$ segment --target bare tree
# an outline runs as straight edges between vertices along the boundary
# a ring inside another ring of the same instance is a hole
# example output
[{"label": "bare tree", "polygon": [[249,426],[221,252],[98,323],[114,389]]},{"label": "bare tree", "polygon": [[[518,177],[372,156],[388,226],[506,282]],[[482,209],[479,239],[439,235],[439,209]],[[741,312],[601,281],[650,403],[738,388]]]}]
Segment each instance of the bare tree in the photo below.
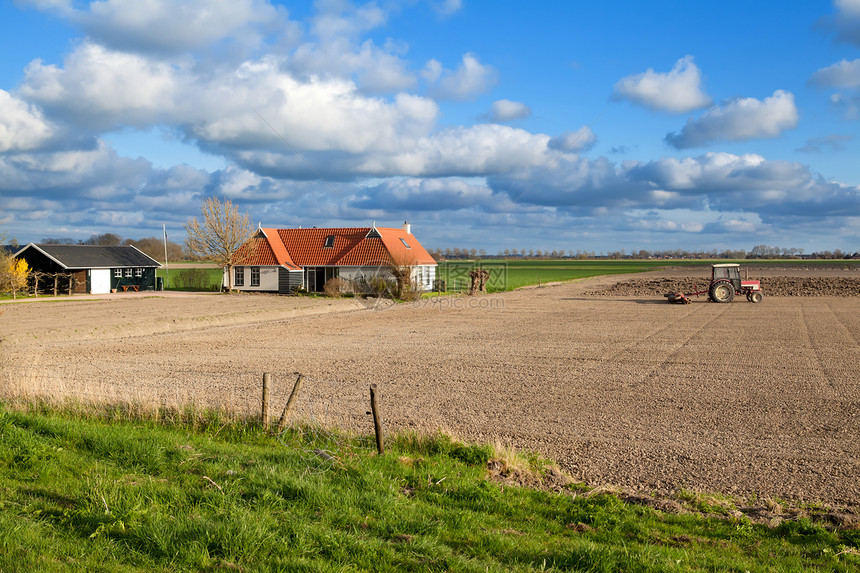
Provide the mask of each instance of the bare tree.
[{"label": "bare tree", "polygon": [[81,244],[86,245],[109,246],[117,246],[121,245],[123,240],[122,237],[112,233],[105,233],[101,234],[93,234],[87,239],[81,242]]},{"label": "bare tree", "polygon": [[[134,246],[152,258],[161,261],[164,257],[164,240],[160,237],[146,237],[138,240],[126,239],[125,244]],[[168,252],[167,255],[169,261],[176,261],[185,260],[186,256],[182,245],[168,240],[167,245]]]},{"label": "bare tree", "polygon": [[202,208],[202,222],[195,218],[188,221],[185,226],[187,235],[185,243],[188,252],[211,259],[227,269],[227,290],[233,290],[233,268],[238,249],[251,238],[252,232],[249,215],[238,212],[230,200],[221,201],[213,196],[204,201]]}]

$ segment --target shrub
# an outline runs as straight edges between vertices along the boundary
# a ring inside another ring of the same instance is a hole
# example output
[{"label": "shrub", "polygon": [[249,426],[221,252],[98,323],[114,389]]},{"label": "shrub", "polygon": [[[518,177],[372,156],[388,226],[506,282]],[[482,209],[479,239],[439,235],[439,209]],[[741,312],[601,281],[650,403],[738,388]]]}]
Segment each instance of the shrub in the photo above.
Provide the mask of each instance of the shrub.
[{"label": "shrub", "polygon": [[346,280],[340,277],[336,277],[328,280],[324,285],[323,289],[326,295],[330,297],[339,297],[351,290],[351,284]]}]

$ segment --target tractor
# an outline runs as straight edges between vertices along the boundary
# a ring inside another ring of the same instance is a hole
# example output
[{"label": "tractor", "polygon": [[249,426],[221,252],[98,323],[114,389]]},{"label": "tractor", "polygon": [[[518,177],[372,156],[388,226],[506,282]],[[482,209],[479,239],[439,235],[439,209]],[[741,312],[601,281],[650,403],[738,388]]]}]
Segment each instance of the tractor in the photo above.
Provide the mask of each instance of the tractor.
[{"label": "tractor", "polygon": [[745,295],[749,302],[758,303],[763,299],[760,282],[756,280],[742,280],[740,276],[740,265],[736,263],[729,263],[712,265],[712,275],[710,283],[706,290],[686,294],[679,292],[671,292],[664,295],[670,303],[689,304],[691,301],[689,297],[707,294],[712,302],[727,303],[732,301],[736,295]]}]

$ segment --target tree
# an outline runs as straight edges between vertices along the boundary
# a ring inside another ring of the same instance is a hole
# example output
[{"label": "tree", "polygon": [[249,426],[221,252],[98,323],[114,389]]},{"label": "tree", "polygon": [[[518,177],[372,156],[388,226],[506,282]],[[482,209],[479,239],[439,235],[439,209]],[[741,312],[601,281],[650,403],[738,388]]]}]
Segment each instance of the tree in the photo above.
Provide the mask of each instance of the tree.
[{"label": "tree", "polygon": [[13,298],[17,298],[17,292],[26,289],[30,271],[28,263],[22,259],[17,259],[12,256],[4,252],[0,265],[0,292],[12,292]]},{"label": "tree", "polygon": [[92,234],[89,239],[82,241],[81,244],[86,245],[109,246],[118,246],[122,244],[122,237],[112,233],[105,233],[101,234]]},{"label": "tree", "polygon": [[248,214],[240,214],[230,200],[221,201],[211,196],[202,205],[202,222],[196,218],[188,220],[185,226],[187,235],[185,243],[188,251],[193,254],[211,259],[227,268],[227,289],[233,290],[233,269],[238,249],[253,236]]},{"label": "tree", "polygon": [[[161,261],[165,255],[163,238],[157,237],[146,237],[138,240],[126,239],[125,244],[134,246],[149,256],[157,260]],[[167,255],[169,261],[174,261],[185,260],[186,256],[183,246],[172,241],[167,241]]]},{"label": "tree", "polygon": [[23,259],[15,259],[10,257],[9,272],[9,281],[13,295],[13,299],[17,297],[17,291],[26,289],[30,270],[28,263]]}]

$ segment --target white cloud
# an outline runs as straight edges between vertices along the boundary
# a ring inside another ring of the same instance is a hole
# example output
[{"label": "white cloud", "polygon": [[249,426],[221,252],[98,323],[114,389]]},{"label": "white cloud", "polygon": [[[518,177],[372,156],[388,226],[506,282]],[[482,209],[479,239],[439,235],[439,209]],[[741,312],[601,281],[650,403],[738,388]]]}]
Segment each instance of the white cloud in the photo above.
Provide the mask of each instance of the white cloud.
[{"label": "white cloud", "polygon": [[818,87],[847,90],[832,94],[830,100],[835,107],[843,112],[845,119],[858,119],[858,102],[860,102],[860,95],[857,88],[860,88],[860,59],[850,61],[844,60],[817,71],[811,76],[809,83]]},{"label": "white cloud", "polygon": [[577,216],[611,215],[638,209],[687,209],[698,212],[754,212],[763,220],[778,217],[812,218],[829,217],[846,217],[860,211],[860,187],[828,182],[802,164],[784,161],[769,161],[759,155],[751,154],[707,153],[698,157],[664,158],[646,163],[626,162],[620,167],[603,158],[589,159],[564,155],[550,168],[537,167],[521,169],[488,177],[488,184],[495,193],[506,196],[518,204],[562,208]]},{"label": "white cloud", "polygon": [[531,109],[524,103],[503,99],[492,102],[490,111],[487,116],[490,121],[497,122],[504,122],[527,118],[531,115]]},{"label": "white cloud", "polygon": [[491,189],[484,184],[472,183],[460,178],[440,178],[432,179],[410,178],[395,178],[386,180],[376,186],[363,188],[357,195],[354,205],[362,209],[382,209],[393,212],[399,210],[410,211],[451,211],[478,207],[489,212],[517,208],[509,201],[494,195]]},{"label": "white cloud", "polygon": [[815,72],[810,79],[810,83],[819,87],[832,88],[855,88],[860,87],[860,59],[849,61],[843,59],[842,61],[825,68],[823,68]]},{"label": "white cloud", "polygon": [[841,151],[845,149],[845,143],[851,141],[855,138],[851,135],[833,134],[821,137],[809,138],[805,146],[797,149],[800,152],[812,152],[816,153],[824,151],[826,149],[830,151]]},{"label": "white cloud", "polygon": [[752,139],[778,137],[783,131],[796,127],[799,117],[792,93],[777,89],[773,95],[762,100],[751,98],[741,98],[731,101],[723,107],[716,106],[710,109],[699,119],[689,119],[680,133],[672,133],[666,136],[666,142],[678,149],[702,146],[718,141],[740,141]]},{"label": "white cloud", "polygon": [[0,153],[34,150],[42,146],[52,138],[55,129],[43,116],[40,110],[34,106],[0,89]]},{"label": "white cloud", "polygon": [[831,96],[830,101],[833,106],[842,111],[846,119],[853,120],[860,118],[860,96],[856,95],[848,95],[840,93],[836,93]]},{"label": "white cloud", "polygon": [[591,149],[597,141],[597,136],[588,126],[584,126],[575,131],[566,132],[560,136],[554,137],[548,143],[549,148],[563,152],[578,153]]},{"label": "white cloud", "polygon": [[303,82],[283,70],[282,59],[269,57],[247,61],[236,69],[214,75],[206,74],[196,75],[194,67],[184,68],[138,55],[113,51],[87,41],[67,57],[63,68],[34,61],[28,66],[21,94],[51,111],[51,116],[78,125],[86,130],[112,130],[122,126],[132,126],[144,129],[157,124],[177,125],[190,137],[205,146],[224,146],[227,151],[245,148],[256,150],[263,144],[284,147],[256,111],[297,149],[342,151],[355,154],[375,149],[389,151],[402,149],[404,137],[409,140],[426,135],[435,125],[438,108],[433,100],[403,93],[390,100],[363,95],[354,82],[334,77],[312,77]]},{"label": "white cloud", "polygon": [[318,11],[312,22],[312,32],[323,43],[328,43],[341,38],[355,39],[362,34],[381,26],[387,22],[388,14],[376,4],[371,2],[363,5],[355,6],[350,3],[339,0],[325,0],[316,3],[315,7]]},{"label": "white cloud", "polygon": [[[246,149],[253,154],[265,147],[290,156],[294,155],[292,150],[285,147],[277,135],[283,136],[295,150],[334,151],[355,154],[377,151],[389,153],[402,149],[404,144],[427,133],[435,123],[438,109],[434,101],[402,93],[391,102],[380,98],[369,98],[360,94],[354,83],[335,79],[314,79],[305,83],[279,72],[277,62],[264,62],[246,68],[211,91],[205,106],[217,111],[187,127],[189,135],[201,142],[221,146],[221,151],[229,155],[232,150]],[[223,101],[222,94],[230,94],[230,101]],[[276,136],[266,122],[277,132]]]},{"label": "white cloud", "polygon": [[345,79],[355,78],[361,90],[370,93],[385,93],[396,92],[413,87],[417,80],[414,74],[408,70],[408,63],[399,56],[377,46],[369,39],[358,46],[353,46],[346,38],[338,38],[328,43],[322,44],[305,43],[298,47],[289,58],[284,60],[283,65],[286,70],[303,79],[307,79],[324,76]]},{"label": "white cloud", "polygon": [[62,68],[35,60],[28,65],[20,92],[23,96],[37,102],[47,109],[54,111],[64,119],[88,129],[102,129],[125,125],[145,126],[157,121],[176,108],[178,91],[177,67],[137,55],[109,50],[92,42],[85,42],[66,58]]},{"label": "white cloud", "polygon": [[72,2],[57,0],[29,1],[40,9],[53,11],[80,25],[90,37],[107,46],[120,49],[146,52],[177,53],[206,47],[226,39],[253,47],[260,45],[267,31],[283,30],[287,25],[285,11],[274,7],[266,0],[185,0],[181,2],[166,0],[102,0],[89,2],[87,10],[74,10]]},{"label": "white cloud", "polygon": [[491,66],[481,64],[474,54],[469,53],[464,55],[456,71],[440,70],[433,66],[426,68],[425,78],[432,77],[433,72],[438,72],[438,84],[433,90],[433,94],[440,99],[467,100],[486,91],[495,84],[497,75],[495,69]]},{"label": "white cloud", "polygon": [[446,16],[450,15],[458,11],[462,8],[462,0],[436,0],[432,2],[433,8],[440,14]]},{"label": "white cloud", "polygon": [[409,146],[395,153],[375,154],[367,156],[357,167],[358,171],[366,175],[402,175],[443,177],[453,175],[467,176],[505,173],[516,169],[548,164],[550,158],[547,145],[549,140],[547,136],[495,124],[483,124],[470,127],[460,127],[447,129],[426,137],[419,138]]},{"label": "white cloud", "polygon": [[47,11],[52,11],[61,14],[67,14],[73,12],[73,0],[16,0],[16,3],[26,6],[32,6],[37,9]]},{"label": "white cloud", "polygon": [[45,153],[24,153],[0,155],[0,190],[12,196],[19,194],[36,197],[56,199],[89,199],[100,197],[103,189],[109,188],[113,191],[107,198],[114,202],[123,202],[142,185],[151,166],[146,160],[121,158],[111,149],[102,144],[91,150],[76,150]]},{"label": "white cloud", "polygon": [[838,40],[860,46],[860,1],[856,0],[834,0],[834,5],[837,9],[837,15],[825,19],[825,22],[836,31]]},{"label": "white cloud", "polygon": [[711,99],[702,91],[700,70],[695,64],[691,55],[678,60],[669,73],[659,73],[650,68],[644,73],[623,78],[614,85],[613,99],[627,99],[655,110],[676,113],[685,113],[711,105]]},{"label": "white cloud", "polygon": [[442,75],[444,70],[441,63],[434,59],[430,59],[425,65],[421,72],[421,75],[426,82],[435,84]]}]

